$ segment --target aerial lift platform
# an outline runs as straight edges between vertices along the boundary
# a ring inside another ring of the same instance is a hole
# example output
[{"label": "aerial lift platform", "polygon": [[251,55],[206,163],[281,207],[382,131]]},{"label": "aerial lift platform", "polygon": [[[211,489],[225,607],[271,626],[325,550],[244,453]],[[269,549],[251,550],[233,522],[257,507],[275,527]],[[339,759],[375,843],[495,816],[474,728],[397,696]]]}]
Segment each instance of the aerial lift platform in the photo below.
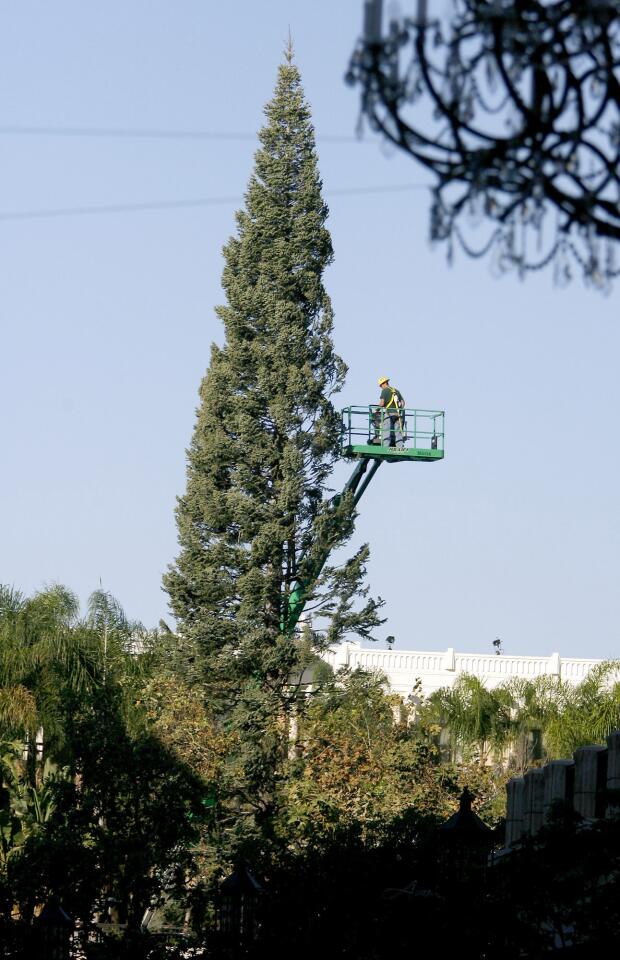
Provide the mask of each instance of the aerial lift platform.
[{"label": "aerial lift platform", "polygon": [[381,422],[382,408],[374,404],[365,407],[355,406],[344,408],[342,412],[342,429],[341,452],[344,457],[353,458],[370,458],[378,461],[401,462],[412,460],[430,462],[444,458],[444,412],[419,409],[399,409],[399,416],[405,440],[401,447],[385,445],[381,443],[382,426]]},{"label": "aerial lift platform", "polygon": [[[398,447],[384,428],[382,407],[373,404],[366,406],[350,406],[342,409],[341,440],[341,457],[356,462],[353,471],[341,493],[331,499],[331,508],[335,511],[345,495],[351,494],[356,506],[382,463],[434,462],[444,458],[444,412],[420,409],[402,409],[398,410],[403,441]],[[282,630],[288,633],[294,631],[314,586],[324,567],[332,548],[331,538],[327,537],[299,560],[299,567],[302,573],[295,583],[288,597],[285,614],[282,619]]]}]

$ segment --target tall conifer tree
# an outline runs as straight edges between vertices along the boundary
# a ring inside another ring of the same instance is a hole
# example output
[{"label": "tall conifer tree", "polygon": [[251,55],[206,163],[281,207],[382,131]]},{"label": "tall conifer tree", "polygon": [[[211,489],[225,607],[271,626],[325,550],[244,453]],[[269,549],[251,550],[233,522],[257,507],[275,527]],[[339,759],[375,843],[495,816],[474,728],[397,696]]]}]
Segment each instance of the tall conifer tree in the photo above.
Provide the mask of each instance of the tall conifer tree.
[{"label": "tall conifer tree", "polygon": [[[229,764],[238,798],[254,807],[256,821],[268,822],[273,811],[275,777],[286,746],[283,734],[291,671],[299,664],[299,639],[281,627],[289,593],[297,578],[302,555],[315,543],[319,527],[337,547],[351,536],[351,502],[340,504],[337,526],[325,504],[326,482],[339,452],[339,417],[330,399],[341,388],[347,371],[332,342],[333,312],[322,278],[333,256],[309,110],[290,48],[279,70],[275,94],[264,110],[268,121],[259,134],[260,143],[245,199],[245,208],[236,214],[237,232],[224,246],[223,286],[228,303],[216,309],[225,329],[225,345],[212,347],[210,366],[200,388],[200,405],[188,455],[187,488],[176,509],[180,554],[164,578],[184,650],[191,654],[210,701],[238,734],[239,750]],[[368,599],[356,614],[350,601],[361,589],[366,553],[365,547],[340,569],[326,568],[321,579],[323,609],[331,616],[330,643],[349,628],[366,635],[378,623],[377,604]],[[321,601],[321,588],[313,591],[313,606]]]}]

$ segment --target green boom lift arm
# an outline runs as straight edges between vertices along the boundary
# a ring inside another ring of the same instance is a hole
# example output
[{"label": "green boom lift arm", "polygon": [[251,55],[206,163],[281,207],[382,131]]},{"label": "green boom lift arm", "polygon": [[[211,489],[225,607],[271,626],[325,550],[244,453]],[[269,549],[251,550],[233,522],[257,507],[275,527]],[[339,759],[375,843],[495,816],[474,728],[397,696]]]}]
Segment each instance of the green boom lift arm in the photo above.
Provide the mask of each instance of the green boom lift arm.
[{"label": "green boom lift arm", "polygon": [[[353,495],[353,506],[357,505],[379,467],[385,461],[390,463],[410,461],[433,462],[444,458],[444,411],[416,409],[400,409],[399,414],[402,441],[398,447],[390,444],[389,429],[383,430],[385,413],[376,405],[346,407],[342,412],[341,455],[356,460],[355,467],[342,492],[333,497],[329,508],[335,513],[344,496],[349,493]],[[331,539],[327,536],[322,544],[315,544],[303,553],[298,564],[300,572],[285,603],[281,621],[282,633],[293,633],[332,549]]]},{"label": "green boom lift arm", "polygon": [[[318,551],[316,556],[309,562],[308,551],[300,557],[299,566],[305,572],[295,582],[289,595],[286,611],[286,616],[283,620],[283,631],[291,634],[296,626],[308,600],[312,588],[318,579],[323,569],[331,551],[331,543],[326,543],[324,547]],[[334,496],[330,503],[330,508],[335,511],[346,494],[350,492],[353,496],[353,504],[356,506],[383,461],[379,459],[374,459],[369,472],[367,472],[370,461],[370,457],[364,457],[358,461],[341,494]]]}]

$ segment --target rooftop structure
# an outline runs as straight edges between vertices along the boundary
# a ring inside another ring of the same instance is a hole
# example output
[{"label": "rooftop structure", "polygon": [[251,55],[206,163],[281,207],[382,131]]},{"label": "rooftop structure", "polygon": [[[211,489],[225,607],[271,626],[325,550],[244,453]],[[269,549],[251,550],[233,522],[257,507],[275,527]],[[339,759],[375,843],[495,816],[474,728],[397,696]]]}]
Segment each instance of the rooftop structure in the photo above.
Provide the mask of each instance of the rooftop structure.
[{"label": "rooftop structure", "polygon": [[545,656],[526,656],[457,652],[452,648],[443,651],[365,649],[355,642],[348,642],[331,649],[322,656],[335,670],[345,666],[380,671],[386,675],[391,690],[405,697],[409,695],[417,681],[421,681],[422,695],[429,695],[439,688],[452,686],[459,675],[466,673],[479,677],[489,689],[515,677],[531,679],[541,676],[551,676],[576,684],[580,683],[600,660],[581,658],[562,658],[558,652]]}]

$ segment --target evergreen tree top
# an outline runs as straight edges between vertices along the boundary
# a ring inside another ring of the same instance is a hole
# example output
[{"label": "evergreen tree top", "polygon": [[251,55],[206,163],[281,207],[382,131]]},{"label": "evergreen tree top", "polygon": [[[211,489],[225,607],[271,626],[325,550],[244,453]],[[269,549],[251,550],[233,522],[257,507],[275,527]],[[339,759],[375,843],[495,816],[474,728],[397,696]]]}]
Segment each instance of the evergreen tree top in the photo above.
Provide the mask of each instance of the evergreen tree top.
[{"label": "evergreen tree top", "polygon": [[[210,366],[202,383],[196,425],[188,455],[188,489],[179,502],[177,517],[181,553],[164,581],[181,629],[212,649],[256,643],[259,635],[279,644],[286,600],[299,575],[303,556],[311,546],[320,514],[324,511],[326,483],[339,452],[340,420],[331,398],[343,385],[347,368],[332,346],[333,311],[322,277],[334,254],[326,224],[328,209],[322,196],[311,116],[290,44],[278,72],[274,95],[268,103],[243,207],[236,215],[237,231],[224,246],[223,286],[227,302],[216,310],[226,332],[223,347],[213,346]],[[339,542],[346,542],[352,528],[344,521]]]}]

